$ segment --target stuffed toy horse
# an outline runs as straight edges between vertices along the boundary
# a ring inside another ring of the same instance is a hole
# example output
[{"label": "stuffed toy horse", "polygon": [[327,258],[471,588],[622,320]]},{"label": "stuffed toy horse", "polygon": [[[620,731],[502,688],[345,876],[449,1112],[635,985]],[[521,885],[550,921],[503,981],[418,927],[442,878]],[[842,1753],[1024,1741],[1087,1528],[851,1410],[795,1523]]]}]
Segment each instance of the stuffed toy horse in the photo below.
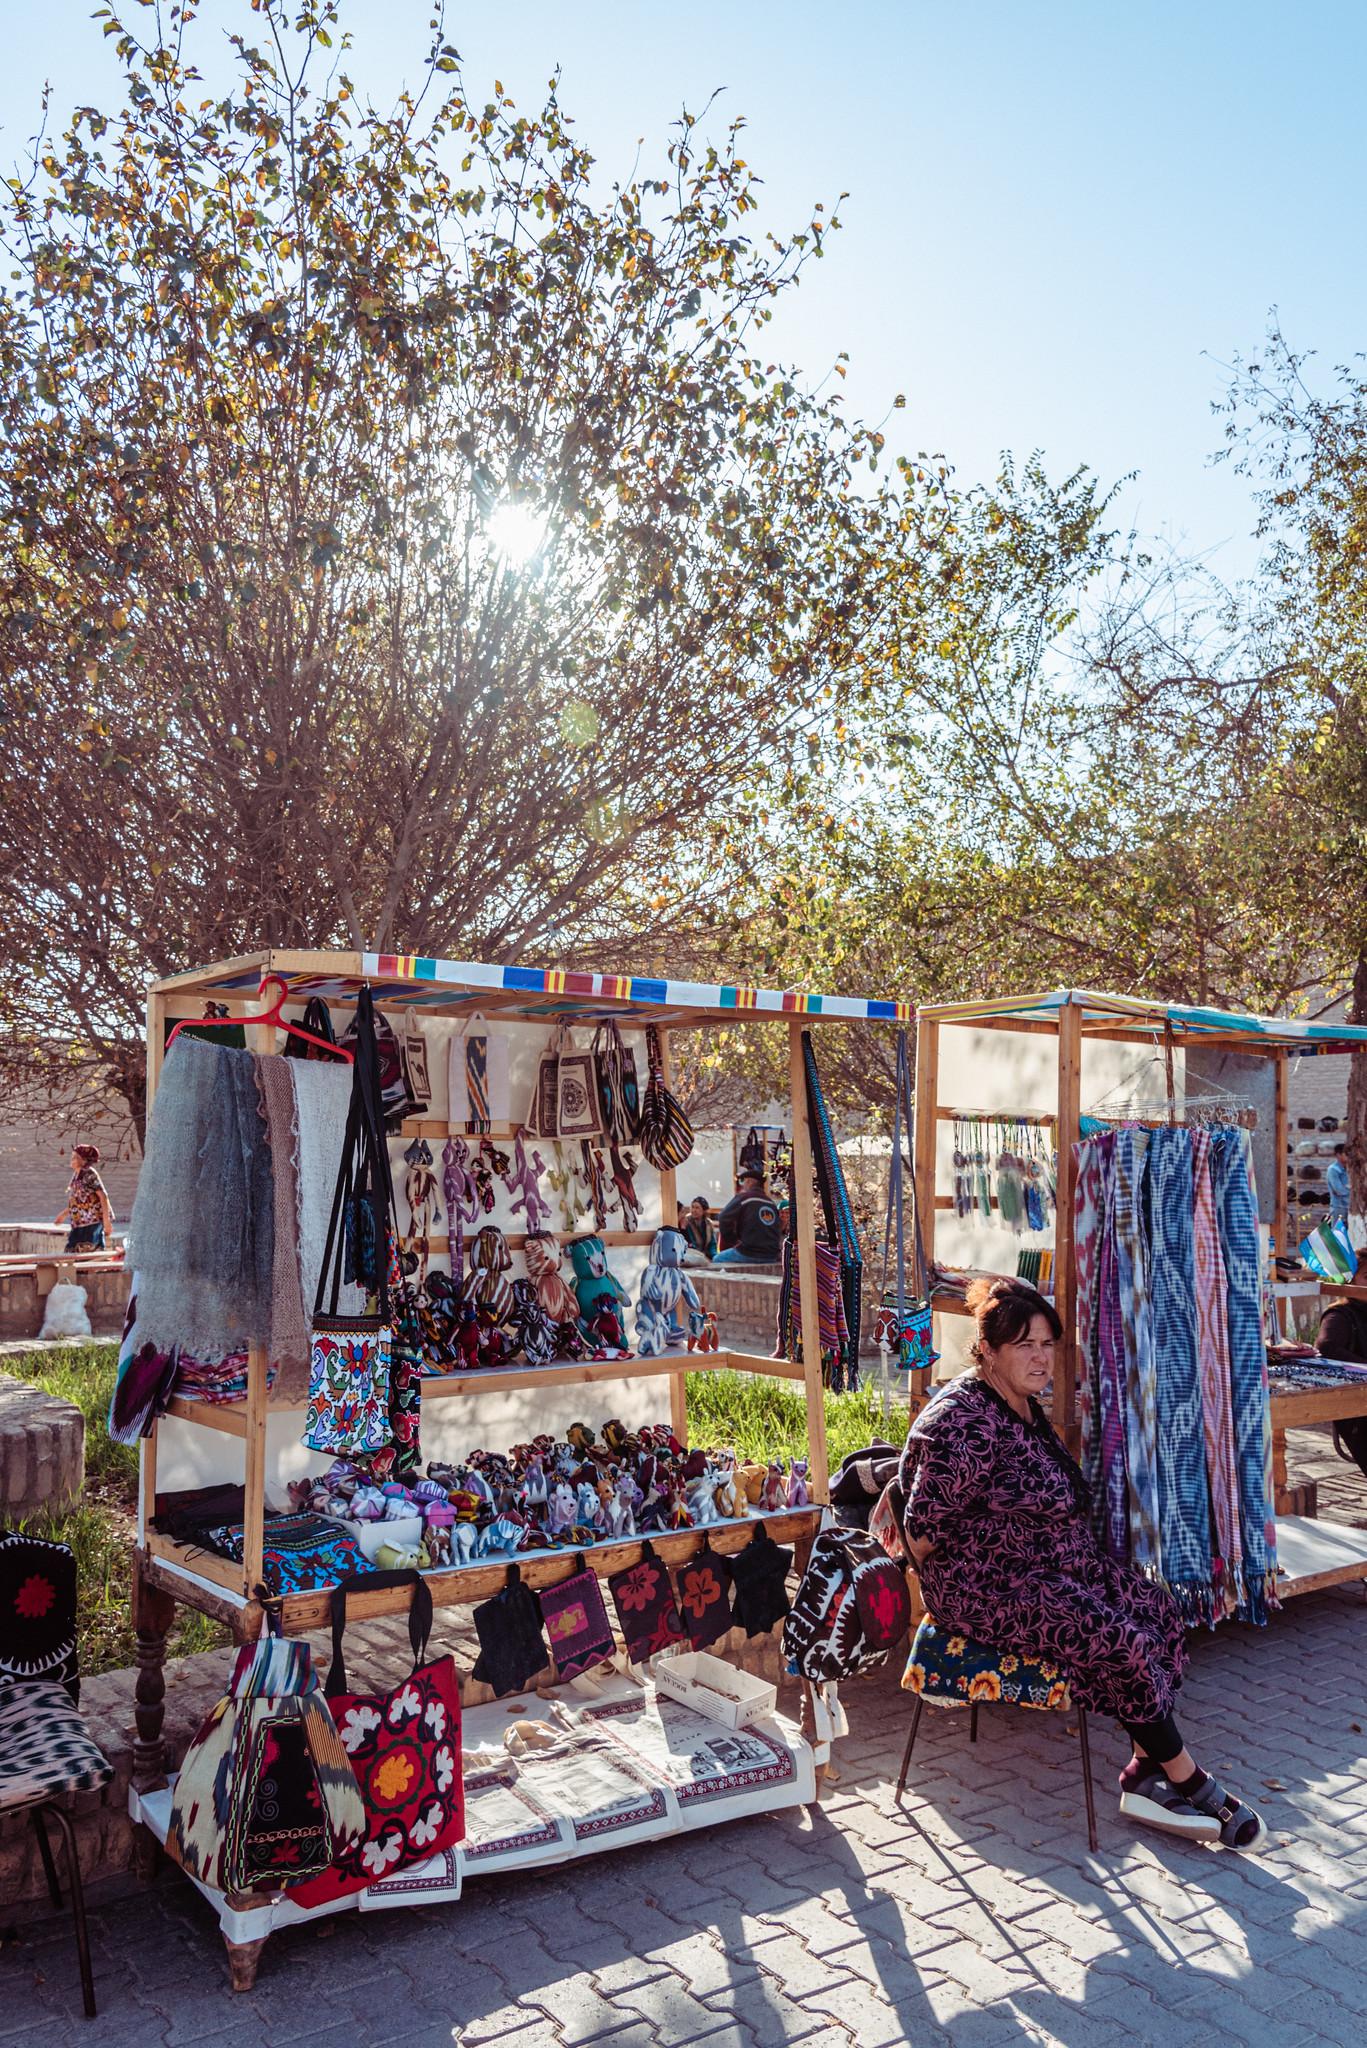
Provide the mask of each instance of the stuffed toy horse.
[{"label": "stuffed toy horse", "polygon": [[486,1226],[479,1231],[474,1244],[472,1269],[466,1297],[475,1310],[481,1365],[499,1365],[515,1354],[517,1344],[514,1297],[512,1288],[505,1276],[512,1264],[511,1253],[501,1230],[494,1226]]},{"label": "stuffed toy horse", "polygon": [[702,1319],[702,1306],[691,1279],[682,1267],[687,1242],[678,1230],[667,1226],[656,1233],[648,1263],[643,1273],[636,1315],[637,1350],[641,1357],[656,1356],[683,1349],[686,1334],[678,1314],[681,1301],[688,1306],[691,1324]]},{"label": "stuffed toy horse", "polygon": [[511,1172],[504,1175],[504,1185],[513,1198],[511,1214],[525,1216],[525,1227],[528,1233],[540,1232],[551,1216],[551,1206],[540,1193],[539,1179],[546,1169],[541,1155],[534,1149],[530,1164],[527,1159],[522,1134],[519,1130],[514,1141],[514,1158]]},{"label": "stuffed toy horse", "polygon": [[606,1250],[600,1238],[592,1236],[575,1240],[570,1247],[572,1264],[576,1277],[575,1289],[581,1325],[591,1340],[623,1355],[627,1355],[627,1340],[622,1308],[631,1299],[609,1268]]},{"label": "stuffed toy horse", "polygon": [[620,1152],[616,1144],[611,1144],[609,1156],[612,1182],[625,1229],[632,1231],[638,1228],[640,1217],[640,1201],[634,1181],[635,1162],[630,1152]]}]

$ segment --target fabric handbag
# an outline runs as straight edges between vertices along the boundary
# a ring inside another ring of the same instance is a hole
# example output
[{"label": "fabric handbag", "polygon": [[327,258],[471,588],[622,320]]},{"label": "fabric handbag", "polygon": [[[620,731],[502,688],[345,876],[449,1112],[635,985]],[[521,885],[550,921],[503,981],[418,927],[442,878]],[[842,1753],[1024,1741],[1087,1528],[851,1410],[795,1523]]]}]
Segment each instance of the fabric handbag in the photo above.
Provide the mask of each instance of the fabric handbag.
[{"label": "fabric handbag", "polygon": [[[351,1101],[313,1312],[309,1394],[304,1443],[315,1451],[350,1457],[371,1455],[392,1444],[390,1291],[388,1249],[393,1200],[387,1145],[382,1131],[382,1083],[375,1034],[375,1013],[370,989],[362,987],[357,1000]],[[372,1272],[360,1284],[373,1280],[378,1311],[340,1318],[337,1311],[347,1233],[342,1219],[352,1218],[352,1274],[363,1274],[358,1218],[368,1217],[373,1235]]]},{"label": "fabric handbag", "polygon": [[448,1054],[448,1122],[455,1130],[470,1134],[487,1134],[492,1128],[512,1122],[509,1074],[509,1044],[506,1034],[491,1032],[482,1014],[475,1013],[450,1043]]},{"label": "fabric handbag", "polygon": [[532,1134],[554,1139],[600,1138],[605,1135],[599,1096],[596,1053],[573,1048],[567,1025],[562,1021],[556,1025],[550,1042],[539,1063],[527,1125]]},{"label": "fabric handbag", "polygon": [[[379,1092],[379,1128],[397,1127],[413,1108],[405,1075],[403,1054],[399,1039],[390,1023],[374,1006],[372,991],[364,986],[358,998],[356,1014],[344,1031],[340,1044],[356,1058],[363,1043],[372,1047],[365,1056],[374,1062]],[[362,998],[364,998],[368,1024],[362,1027]]]},{"label": "fabric handbag", "polygon": [[627,1047],[615,1018],[606,1018],[598,1025],[593,1042],[593,1056],[599,1108],[604,1133],[613,1144],[635,1143],[640,1118],[640,1097],[634,1052]]},{"label": "fabric handbag", "polygon": [[728,1632],[733,1624],[730,1595],[731,1575],[730,1560],[705,1543],[699,1552],[675,1572],[674,1578],[677,1606],[682,1615],[690,1646],[695,1651],[704,1650]]},{"label": "fabric handbag", "polygon": [[790,1612],[786,1581],[793,1562],[793,1552],[776,1545],[761,1522],[750,1543],[731,1559],[734,1618],[752,1636],[769,1631]]},{"label": "fabric handbag", "polygon": [[426,1038],[412,1008],[407,1011],[400,1045],[403,1073],[409,1106],[405,1113],[411,1115],[425,1115],[430,1107],[431,1095]]},{"label": "fabric handbag", "polygon": [[766,1167],[765,1145],[759,1130],[752,1125],[740,1149],[738,1163],[740,1172],[756,1174],[763,1178]]},{"label": "fabric handbag", "polygon": [[568,1681],[614,1655],[615,1641],[597,1575],[586,1567],[554,1586],[541,1590],[539,1600],[559,1680]]},{"label": "fabric handbag", "polygon": [[608,1578],[630,1663],[641,1663],[661,1651],[686,1640],[685,1626],[674,1600],[668,1573],[648,1540],[642,1543],[642,1561]]},{"label": "fabric handbag", "polygon": [[883,1662],[889,1649],[906,1634],[910,1621],[910,1599],[904,1574],[871,1537],[857,1531],[835,1527],[824,1530],[817,1537],[782,1636],[788,1670],[820,1684],[849,1677]]},{"label": "fabric handbag", "polygon": [[[902,1370],[928,1373],[939,1356],[933,1341],[933,1315],[915,1175],[905,1173],[902,1146],[903,1116],[909,1143],[913,1126],[913,1102],[909,1051],[906,1031],[899,1031],[896,1046],[896,1098],[885,1231],[882,1298],[875,1322],[875,1339],[897,1353]],[[904,1187],[909,1183],[914,1238],[914,1263],[909,1283],[905,1268]],[[891,1248],[895,1238],[895,1289],[888,1288]]]},{"label": "fabric handbag", "polygon": [[650,1024],[646,1029],[648,1080],[640,1111],[637,1140],[646,1161],[660,1171],[676,1168],[690,1157],[695,1142],[692,1125],[677,1099],[664,1084],[662,1052],[656,1027]]},{"label": "fabric handbag", "polygon": [[[275,1596],[333,1585],[345,1577],[367,1571],[366,1563],[350,1530],[334,1519],[307,1513],[269,1517],[264,1523],[263,1578],[269,1592]],[[234,1522],[206,1532],[204,1546],[239,1563],[245,1560],[245,1535],[243,1525]]]},{"label": "fabric handbag", "polygon": [[80,1702],[77,1627],[77,1574],[74,1553],[67,1545],[10,1531],[0,1532],[0,1691],[14,1683],[41,1681],[66,1687],[74,1705]]},{"label": "fabric handbag", "polygon": [[276,1894],[325,1871],[365,1832],[366,1814],[358,1781],[313,1671],[308,1643],[270,1634],[238,1651],[228,1691],[193,1737],[174,1785],[166,1850],[195,1879],[232,1896],[262,1892]]},{"label": "fabric handbag", "polygon": [[[332,1600],[332,1660],[324,1690],[343,1746],[356,1773],[366,1813],[365,1833],[346,1847],[331,1868],[292,1891],[291,1898],[306,1908],[346,1896],[411,1865],[442,1853],[463,1838],[465,1829],[461,1743],[460,1680],[451,1655],[425,1662],[433,1617],[432,1590],[417,1571],[384,1571],[339,1583]],[[400,1586],[410,1588],[409,1637],[415,1660],[410,1675],[385,1693],[354,1692],[348,1688],[343,1649],[348,1591]]]},{"label": "fabric handbag", "polygon": [[[337,1043],[330,1012],[325,1002],[320,997],[312,997],[307,1002],[301,1022],[304,1029],[325,1040],[330,1046]],[[327,1060],[331,1057],[322,1047],[315,1046],[286,1031],[283,1049],[285,1056],[304,1059]]]},{"label": "fabric handbag", "polygon": [[476,1681],[489,1684],[498,1698],[521,1690],[546,1667],[549,1658],[542,1632],[542,1610],[537,1594],[522,1583],[520,1569],[515,1563],[509,1566],[503,1591],[472,1611],[472,1619],[481,1648],[471,1675]]}]

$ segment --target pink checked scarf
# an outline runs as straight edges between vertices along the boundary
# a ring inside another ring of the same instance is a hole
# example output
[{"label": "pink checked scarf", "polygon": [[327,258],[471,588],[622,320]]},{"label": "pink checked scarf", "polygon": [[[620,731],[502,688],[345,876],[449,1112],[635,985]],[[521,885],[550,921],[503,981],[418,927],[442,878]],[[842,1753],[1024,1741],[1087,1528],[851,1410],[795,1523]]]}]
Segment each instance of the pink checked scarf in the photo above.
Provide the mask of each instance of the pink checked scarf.
[{"label": "pink checked scarf", "polygon": [[1217,1572],[1222,1564],[1221,1595],[1225,1608],[1230,1612],[1244,1600],[1244,1568],[1239,1516],[1239,1490],[1231,1396],[1231,1369],[1226,1311],[1226,1283],[1210,1164],[1210,1138],[1205,1130],[1191,1130],[1193,1177],[1193,1238],[1197,1324],[1197,1356],[1202,1402],[1206,1459],[1218,1556]]}]

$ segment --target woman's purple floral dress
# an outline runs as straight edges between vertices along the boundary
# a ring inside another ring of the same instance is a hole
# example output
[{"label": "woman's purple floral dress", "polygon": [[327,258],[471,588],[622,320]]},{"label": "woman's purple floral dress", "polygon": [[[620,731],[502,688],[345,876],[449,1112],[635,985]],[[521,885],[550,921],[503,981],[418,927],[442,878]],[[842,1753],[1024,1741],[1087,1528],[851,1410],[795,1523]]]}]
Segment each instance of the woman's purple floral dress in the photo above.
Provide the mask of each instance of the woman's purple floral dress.
[{"label": "woman's purple floral dress", "polygon": [[918,1573],[927,1609],[939,1625],[974,1636],[1002,1651],[1035,1654],[1057,1663],[1078,1705],[1132,1723],[1156,1720],[1170,1712],[1186,1661],[1183,1624],[1170,1594],[1100,1552],[1092,1535],[1083,1476],[1035,1403],[1029,1424],[975,1373],[969,1371],[942,1389],[913,1422],[903,1454],[900,1479],[907,1498],[906,1533],[935,1545]]}]

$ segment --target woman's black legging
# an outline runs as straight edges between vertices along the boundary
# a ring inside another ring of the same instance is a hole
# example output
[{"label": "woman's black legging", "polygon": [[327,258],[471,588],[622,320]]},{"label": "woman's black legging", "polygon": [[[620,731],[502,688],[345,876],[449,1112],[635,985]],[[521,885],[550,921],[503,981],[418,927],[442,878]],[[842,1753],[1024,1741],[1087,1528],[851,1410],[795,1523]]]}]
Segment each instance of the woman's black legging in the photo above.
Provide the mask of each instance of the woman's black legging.
[{"label": "woman's black legging", "polygon": [[1170,1712],[1159,1719],[1142,1723],[1119,1722],[1123,1729],[1137,1747],[1154,1762],[1161,1765],[1171,1761],[1184,1748],[1184,1741]]}]

